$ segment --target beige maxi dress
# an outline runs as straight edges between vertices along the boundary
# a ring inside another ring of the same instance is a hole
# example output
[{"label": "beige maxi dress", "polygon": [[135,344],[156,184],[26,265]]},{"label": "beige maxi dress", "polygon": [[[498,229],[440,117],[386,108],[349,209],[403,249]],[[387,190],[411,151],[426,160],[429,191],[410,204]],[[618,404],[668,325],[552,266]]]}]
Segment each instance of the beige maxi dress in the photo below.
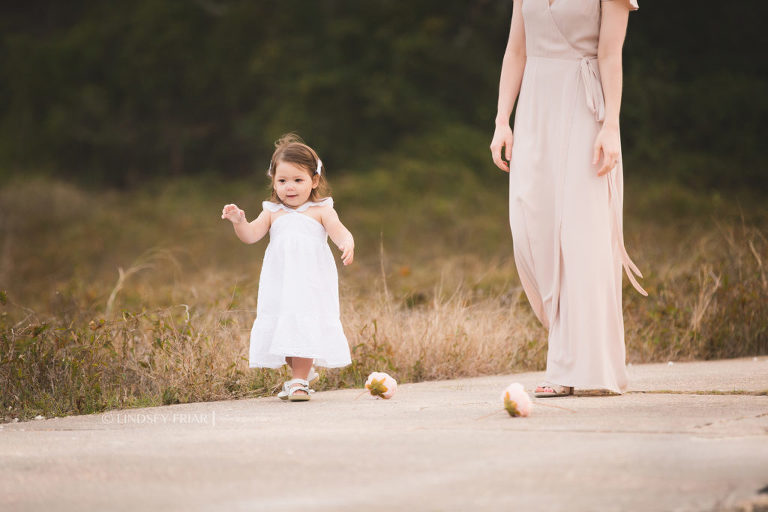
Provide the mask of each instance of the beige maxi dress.
[{"label": "beige maxi dress", "polygon": [[[550,383],[584,389],[604,389],[623,393],[627,385],[622,307],[622,265],[635,289],[645,294],[633,275],[642,276],[625,251],[622,232],[623,173],[621,155],[615,169],[601,177],[597,177],[597,167],[591,163],[594,143],[603,119],[605,107],[597,59],[602,0],[555,0],[551,7],[548,0],[523,0],[522,7],[526,44],[526,62],[514,122],[514,142],[510,167],[510,223],[514,245],[514,256],[523,287],[535,314],[549,332],[546,378]],[[636,0],[631,0],[633,10],[637,8]]]}]

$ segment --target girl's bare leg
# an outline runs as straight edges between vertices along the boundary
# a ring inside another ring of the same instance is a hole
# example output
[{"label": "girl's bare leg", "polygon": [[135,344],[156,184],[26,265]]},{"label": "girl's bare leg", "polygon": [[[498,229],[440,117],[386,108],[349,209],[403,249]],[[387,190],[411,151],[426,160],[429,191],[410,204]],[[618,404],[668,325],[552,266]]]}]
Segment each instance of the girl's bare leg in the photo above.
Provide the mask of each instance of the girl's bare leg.
[{"label": "girl's bare leg", "polygon": [[[292,377],[306,380],[308,376],[313,363],[313,358],[286,357],[286,361],[292,370]],[[297,393],[304,394],[308,394],[304,391],[297,391]]]}]

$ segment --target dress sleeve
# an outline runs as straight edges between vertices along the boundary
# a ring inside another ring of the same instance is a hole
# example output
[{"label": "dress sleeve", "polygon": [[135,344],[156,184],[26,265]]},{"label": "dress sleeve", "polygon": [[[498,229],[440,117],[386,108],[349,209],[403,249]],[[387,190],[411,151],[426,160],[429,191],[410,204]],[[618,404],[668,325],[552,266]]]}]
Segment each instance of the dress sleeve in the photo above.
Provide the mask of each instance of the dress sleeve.
[{"label": "dress sleeve", "polygon": [[263,210],[266,210],[272,212],[276,212],[280,210],[281,206],[278,204],[268,201],[264,201],[263,200],[262,205]]},{"label": "dress sleeve", "polygon": [[[617,1],[622,1],[628,4],[630,10],[638,10],[639,8],[638,1],[636,0],[619,0]],[[604,2],[607,1],[616,1],[614,0],[600,0]]]}]

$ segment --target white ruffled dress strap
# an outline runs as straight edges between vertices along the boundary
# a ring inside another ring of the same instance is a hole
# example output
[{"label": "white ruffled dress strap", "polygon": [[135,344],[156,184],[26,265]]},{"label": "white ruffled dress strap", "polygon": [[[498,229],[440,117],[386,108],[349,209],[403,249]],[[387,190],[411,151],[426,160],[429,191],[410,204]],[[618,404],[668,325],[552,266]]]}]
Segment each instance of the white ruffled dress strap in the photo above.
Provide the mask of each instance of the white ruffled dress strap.
[{"label": "white ruffled dress strap", "polygon": [[296,208],[291,208],[281,203],[277,203],[269,201],[262,201],[262,208],[271,212],[276,212],[280,210],[284,210],[288,212],[302,212],[313,206],[329,206],[333,207],[333,201],[332,197],[328,197],[316,202],[308,201]]}]

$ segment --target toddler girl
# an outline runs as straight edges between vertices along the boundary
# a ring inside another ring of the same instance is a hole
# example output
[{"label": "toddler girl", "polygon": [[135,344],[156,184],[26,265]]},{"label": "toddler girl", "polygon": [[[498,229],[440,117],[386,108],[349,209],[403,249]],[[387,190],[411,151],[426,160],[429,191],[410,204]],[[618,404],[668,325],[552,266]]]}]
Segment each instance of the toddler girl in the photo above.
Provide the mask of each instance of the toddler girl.
[{"label": "toddler girl", "polygon": [[349,347],[340,320],[337,270],[327,240],[328,235],[342,252],[341,257],[344,266],[353,263],[354,242],[351,234],[340,221],[330,197],[326,197],[327,185],[324,168],[316,152],[294,135],[289,133],[277,141],[268,172],[272,182],[271,201],[262,202],[263,210],[255,220],[246,223],[245,212],[233,204],[225,205],[221,218],[231,220],[238,237],[245,243],[256,243],[269,232],[270,239],[264,258],[259,283],[257,313],[250,335],[249,367],[277,368],[286,363],[290,366],[293,378],[285,383],[278,397],[292,401],[305,401],[310,399],[309,381],[317,377],[312,364],[327,367],[342,367],[351,363]]}]

